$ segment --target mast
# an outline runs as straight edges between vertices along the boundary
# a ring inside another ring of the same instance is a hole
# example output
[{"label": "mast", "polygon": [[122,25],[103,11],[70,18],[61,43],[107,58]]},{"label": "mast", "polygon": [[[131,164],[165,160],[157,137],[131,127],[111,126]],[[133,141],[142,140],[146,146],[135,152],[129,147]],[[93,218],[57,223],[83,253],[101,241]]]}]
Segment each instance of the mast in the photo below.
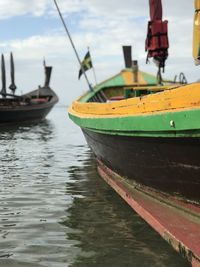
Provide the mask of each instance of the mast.
[{"label": "mast", "polygon": [[62,15],[56,0],[53,0],[55,4],[56,8],[58,12],[63,25],[69,39],[73,49],[75,53],[77,59],[79,63],[80,67],[81,68],[85,78],[90,90],[92,91],[93,89],[84,70],[83,66],[82,66],[80,58],[76,49],[73,41],[67,27]]},{"label": "mast", "polygon": [[3,98],[6,98],[7,93],[6,92],[6,74],[5,63],[4,56],[2,53],[1,58],[1,69],[2,83],[2,87],[1,94]]},{"label": "mast", "polygon": [[44,72],[45,78],[44,82],[44,86],[42,87],[49,88],[50,80],[51,78],[52,68],[53,70],[52,66],[47,66],[46,63],[45,59],[43,60]]},{"label": "mast", "polygon": [[10,65],[11,73],[10,71],[11,77],[11,86],[10,84],[9,88],[12,92],[14,96],[15,92],[15,91],[17,88],[15,84],[15,74],[14,61],[12,51],[10,54]]},{"label": "mast", "polygon": [[128,46],[124,45],[122,47],[123,51],[125,66],[125,68],[132,68],[132,48],[129,44]]}]

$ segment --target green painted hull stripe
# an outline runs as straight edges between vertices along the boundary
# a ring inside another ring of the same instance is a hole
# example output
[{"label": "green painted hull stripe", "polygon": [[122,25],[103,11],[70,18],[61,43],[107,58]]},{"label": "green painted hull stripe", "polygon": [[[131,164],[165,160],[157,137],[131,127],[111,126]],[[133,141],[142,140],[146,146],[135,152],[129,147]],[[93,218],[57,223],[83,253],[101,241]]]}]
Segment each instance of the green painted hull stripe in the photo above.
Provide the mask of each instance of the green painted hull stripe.
[{"label": "green painted hull stripe", "polygon": [[[200,109],[196,109],[194,110],[188,110],[176,112],[162,113],[157,114],[153,115],[146,115],[134,116],[105,118],[83,118],[79,117],[69,114],[70,118],[78,125],[82,128],[90,129],[93,131],[117,135],[142,136],[166,136],[170,137],[189,136],[199,136],[200,128]],[[175,122],[174,123],[174,127],[169,126],[171,121]]]},{"label": "green painted hull stripe", "polygon": [[112,135],[135,137],[138,137],[159,138],[157,137],[162,138],[200,138],[200,131],[181,131],[177,133],[176,131],[172,132],[120,132],[106,131],[102,131],[94,129],[88,128],[82,128],[90,131],[103,134]]}]

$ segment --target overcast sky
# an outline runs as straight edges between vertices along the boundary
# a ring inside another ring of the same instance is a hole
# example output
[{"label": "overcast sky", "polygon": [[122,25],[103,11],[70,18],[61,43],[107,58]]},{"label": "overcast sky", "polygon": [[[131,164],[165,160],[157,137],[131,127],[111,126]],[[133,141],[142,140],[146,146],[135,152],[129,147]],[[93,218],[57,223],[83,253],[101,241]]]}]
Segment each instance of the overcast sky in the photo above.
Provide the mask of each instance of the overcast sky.
[{"label": "overcast sky", "polygon": [[[16,81],[18,88],[18,93],[24,93],[44,83],[42,59],[45,57],[47,64],[54,67],[51,83],[51,87],[56,91],[60,99],[60,103],[68,105],[75,98],[87,90],[87,85],[83,78],[79,82],[78,77],[79,66],[69,41],[66,35],[54,5],[53,0],[0,0],[0,52],[5,54],[7,69],[7,82],[8,86],[10,82],[9,75],[9,54],[12,50],[15,59],[16,77]],[[101,81],[117,73],[124,67],[124,63],[121,49],[122,45],[133,45],[133,59],[137,59],[141,70],[152,73],[156,73],[156,68],[153,63],[145,65],[146,55],[144,48],[146,33],[147,23],[149,16],[148,0],[57,0],[75,44],[82,60],[89,46],[96,71],[97,81]],[[200,78],[200,69],[194,65],[192,55],[192,34],[194,5],[193,0],[163,0],[163,18],[169,20],[169,39],[170,43],[169,56],[166,65],[165,77],[173,79],[176,73],[184,72],[190,82],[194,81]],[[90,81],[94,84],[93,74],[91,70],[88,73]]]}]

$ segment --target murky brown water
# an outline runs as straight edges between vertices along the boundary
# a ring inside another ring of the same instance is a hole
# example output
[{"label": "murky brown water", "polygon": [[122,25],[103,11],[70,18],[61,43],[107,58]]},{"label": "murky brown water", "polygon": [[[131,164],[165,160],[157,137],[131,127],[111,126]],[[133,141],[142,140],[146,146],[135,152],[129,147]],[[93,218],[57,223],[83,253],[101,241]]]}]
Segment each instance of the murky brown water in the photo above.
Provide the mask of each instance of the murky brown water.
[{"label": "murky brown water", "polygon": [[142,220],[114,193],[96,173],[96,167],[92,155],[85,142],[80,130],[70,122],[67,117],[66,108],[55,108],[46,121],[38,125],[5,128],[0,130],[0,254],[0,267],[64,267],[68,266],[73,267],[117,267],[146,267],[185,267],[189,265],[175,252]]}]

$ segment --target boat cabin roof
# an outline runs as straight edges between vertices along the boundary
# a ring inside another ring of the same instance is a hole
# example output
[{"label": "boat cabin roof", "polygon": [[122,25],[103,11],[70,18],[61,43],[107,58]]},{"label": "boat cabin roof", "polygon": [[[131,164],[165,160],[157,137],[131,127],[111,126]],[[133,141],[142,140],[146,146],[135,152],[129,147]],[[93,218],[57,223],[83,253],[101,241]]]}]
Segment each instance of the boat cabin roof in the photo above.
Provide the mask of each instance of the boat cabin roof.
[{"label": "boat cabin roof", "polygon": [[90,91],[83,95],[78,101],[81,102],[98,102],[98,99],[95,98],[95,96],[99,95],[99,102],[105,102],[104,98],[101,94],[102,91],[106,97],[107,101],[118,101],[124,99],[145,95],[161,91],[171,89],[177,86],[177,84],[172,84],[172,82],[165,80],[164,83],[166,85],[158,85],[156,76],[147,73],[142,71],[137,71],[137,81],[134,81],[133,69],[125,69],[116,75],[104,81],[93,88],[93,91]]}]

